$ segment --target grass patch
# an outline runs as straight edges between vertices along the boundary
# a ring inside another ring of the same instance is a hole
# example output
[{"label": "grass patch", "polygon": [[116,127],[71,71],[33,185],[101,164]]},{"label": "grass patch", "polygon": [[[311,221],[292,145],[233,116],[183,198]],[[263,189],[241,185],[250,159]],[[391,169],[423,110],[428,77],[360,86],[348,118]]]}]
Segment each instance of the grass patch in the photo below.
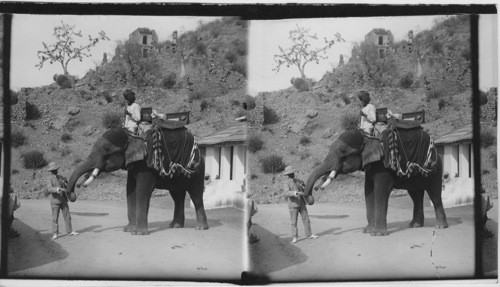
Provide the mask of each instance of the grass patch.
[{"label": "grass patch", "polygon": [[264,144],[264,143],[260,136],[256,134],[251,134],[248,140],[248,149],[251,153],[255,153],[259,151],[263,148]]},{"label": "grass patch", "polygon": [[270,174],[268,173],[274,174],[278,173],[284,170],[285,169],[285,165],[281,156],[275,155],[270,155],[261,159],[261,170],[263,173]]},{"label": "grass patch", "polygon": [[122,113],[118,112],[114,112],[110,111],[111,112],[106,112],[102,117],[102,123],[104,127],[108,129],[117,128],[122,126],[123,120]]},{"label": "grass patch", "polygon": [[276,112],[271,108],[266,107],[268,106],[264,106],[263,109],[263,124],[267,125],[268,124],[273,124],[279,122],[279,117]]},{"label": "grass patch", "polygon": [[306,136],[302,136],[299,141],[300,144],[304,146],[305,146],[311,143],[311,141],[310,137]]},{"label": "grass patch", "polygon": [[71,150],[67,145],[66,148],[65,146],[62,150],[61,148],[61,153],[60,153],[62,157],[66,157],[67,155],[71,154],[72,151]]},{"label": "grass patch", "polygon": [[441,88],[433,88],[435,89],[428,90],[426,93],[426,98],[427,102],[431,101],[433,99],[438,99],[444,96],[445,95],[445,91]]},{"label": "grass patch", "polygon": [[491,146],[495,143],[496,138],[495,133],[492,129],[482,129],[480,135],[481,147],[486,148],[490,147]]},{"label": "grass patch", "polygon": [[73,140],[72,135],[68,133],[63,133],[61,136],[61,141],[65,143],[69,142],[69,141]]},{"label": "grass patch", "polygon": [[29,169],[38,169],[43,167],[47,165],[48,164],[45,158],[44,157],[44,153],[37,150],[33,150],[31,151],[25,152],[21,154],[21,160],[22,158],[24,168]]},{"label": "grass patch", "polygon": [[302,161],[305,160],[311,156],[311,154],[309,152],[305,151],[306,152],[302,152],[300,156],[300,158]]},{"label": "grass patch", "polygon": [[26,102],[26,120],[35,120],[41,118],[42,114],[37,105],[32,103]]},{"label": "grass patch", "polygon": [[12,147],[16,148],[21,146],[27,143],[28,138],[27,137],[21,129],[13,129],[11,133],[11,143]]}]

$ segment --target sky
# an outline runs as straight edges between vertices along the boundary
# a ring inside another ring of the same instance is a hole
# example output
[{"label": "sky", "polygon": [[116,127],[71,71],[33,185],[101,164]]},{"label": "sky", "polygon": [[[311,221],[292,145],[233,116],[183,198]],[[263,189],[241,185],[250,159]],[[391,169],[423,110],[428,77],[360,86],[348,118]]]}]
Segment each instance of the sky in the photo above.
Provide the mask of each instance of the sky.
[{"label": "sky", "polygon": [[96,36],[102,29],[111,40],[100,42],[91,50],[92,56],[81,62],[77,60],[69,63],[68,70],[70,74],[83,77],[88,70],[95,67],[102,62],[104,51],[108,56],[108,60],[113,55],[118,41],[128,40],[129,34],[139,27],[146,27],[155,30],[160,41],[171,39],[172,31],[177,30],[179,34],[196,29],[201,21],[205,23],[217,19],[212,17],[190,17],[116,16],[43,15],[14,15],[12,20],[11,59],[11,89],[16,91],[23,87],[34,87],[51,84],[53,80],[53,74],[63,74],[62,66],[58,63],[51,64],[46,63],[41,70],[34,66],[39,63],[37,52],[43,48],[42,42],[49,44],[54,43],[53,28],[60,25],[62,20],[65,24],[75,25],[77,30],[81,30],[84,39],[82,43],[86,43],[87,35]]},{"label": "sky", "polygon": [[[450,16],[408,16],[404,17],[379,17],[345,18],[298,19],[251,21],[249,36],[250,47],[249,62],[249,94],[254,95],[262,91],[272,91],[289,87],[291,77],[301,77],[298,68],[293,66],[289,68],[283,65],[279,72],[273,71],[274,63],[274,55],[279,53],[279,46],[286,48],[290,46],[289,31],[295,29],[297,25],[317,34],[319,39],[325,38],[333,39],[336,32],[340,33],[345,42],[336,43],[332,48],[327,51],[328,59],[322,61],[318,64],[310,63],[306,65],[305,73],[307,77],[320,80],[323,75],[338,65],[340,54],[344,55],[344,62],[347,62],[354,44],[362,42],[365,35],[375,28],[382,28],[391,31],[395,41],[406,39],[409,30],[413,30],[415,35],[421,31],[430,29],[436,21],[441,21]],[[498,77],[498,73],[492,72],[498,69],[498,60],[492,62],[491,58],[498,59],[498,55],[492,53],[498,49],[493,47],[497,47],[497,39],[495,39],[498,29],[492,29],[496,24],[496,16],[481,16],[483,27],[480,39],[483,57],[481,63],[482,70],[480,86],[488,89],[492,86],[496,86],[495,81]],[[494,62],[497,67],[492,67]],[[316,47],[322,43],[318,42]]]},{"label": "sky", "polygon": [[[14,15],[13,20],[12,42],[11,88],[16,91],[23,87],[34,87],[53,83],[53,75],[63,73],[60,64],[45,65],[41,70],[34,66],[39,62],[36,52],[42,48],[42,42],[53,43],[52,29],[62,22],[75,26],[85,36],[90,35],[95,36],[103,29],[111,40],[98,43],[92,50],[92,57],[81,62],[77,61],[70,62],[68,69],[70,73],[82,77],[90,69],[101,63],[104,51],[108,54],[108,60],[113,55],[118,41],[127,40],[130,33],[139,27],[146,27],[156,30],[160,41],[171,38],[171,33],[176,29],[180,33],[193,30],[199,25],[199,21],[206,22],[216,19],[208,17],[189,17],[113,16],[35,15]],[[274,63],[273,56],[279,52],[278,46],[286,47],[289,43],[288,32],[295,28],[297,24],[318,34],[319,38],[325,37],[332,39],[335,33],[339,32],[346,42],[336,43],[328,52],[328,59],[321,61],[319,65],[311,63],[306,66],[306,75],[317,80],[337,66],[340,54],[344,55],[344,61],[348,60],[353,45],[362,41],[367,33],[374,28],[390,29],[397,41],[404,39],[410,29],[415,33],[432,28],[435,20],[442,20],[447,16],[408,16],[406,17],[378,17],[302,19],[251,21],[249,31],[249,59],[248,63],[249,87],[249,94],[254,95],[261,91],[270,91],[290,87],[290,78],[300,76],[295,66],[288,69],[284,67],[277,73],[272,70]],[[480,86],[483,90],[496,85],[498,77],[498,23],[496,15],[480,15]]]}]

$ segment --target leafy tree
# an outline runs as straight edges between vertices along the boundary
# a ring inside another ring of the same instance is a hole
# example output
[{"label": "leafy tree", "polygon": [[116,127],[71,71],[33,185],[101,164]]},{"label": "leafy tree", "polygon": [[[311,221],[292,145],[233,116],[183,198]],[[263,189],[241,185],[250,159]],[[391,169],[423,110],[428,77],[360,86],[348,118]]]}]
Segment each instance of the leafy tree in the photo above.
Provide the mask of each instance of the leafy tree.
[{"label": "leafy tree", "polygon": [[109,40],[104,31],[100,31],[97,37],[88,36],[89,43],[85,45],[78,45],[75,41],[79,38],[83,38],[81,31],[75,31],[75,27],[61,22],[61,25],[54,27],[53,37],[57,38],[55,44],[49,44],[42,42],[43,46],[42,50],[37,51],[37,55],[40,61],[36,66],[41,69],[47,61],[51,64],[56,63],[60,63],[66,76],[68,72],[67,68],[69,63],[74,60],[82,61],[84,57],[91,57],[90,49],[96,45],[99,41]]},{"label": "leafy tree", "polygon": [[316,48],[311,47],[311,42],[318,40],[318,36],[315,34],[311,34],[309,30],[301,27],[297,25],[297,28],[289,32],[289,38],[292,42],[292,46],[288,48],[279,47],[281,53],[274,55],[275,67],[272,69],[279,73],[280,68],[284,65],[288,67],[295,66],[299,69],[302,78],[305,78],[305,67],[308,63],[315,62],[318,64],[320,60],[329,58],[326,55],[326,51],[330,48],[337,42],[344,42],[344,40],[339,33],[334,34],[335,40],[328,40],[325,36],[324,41],[324,45]]}]

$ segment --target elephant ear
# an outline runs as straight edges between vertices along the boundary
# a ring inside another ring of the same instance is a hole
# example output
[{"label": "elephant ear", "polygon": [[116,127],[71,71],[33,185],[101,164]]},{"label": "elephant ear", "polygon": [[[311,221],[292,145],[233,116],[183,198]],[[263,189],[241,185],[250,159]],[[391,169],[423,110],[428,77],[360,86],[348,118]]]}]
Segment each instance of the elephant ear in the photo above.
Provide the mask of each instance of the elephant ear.
[{"label": "elephant ear", "polygon": [[342,142],[350,148],[352,148],[355,152],[359,153],[363,148],[364,142],[364,138],[362,134],[359,131],[355,130],[351,130],[343,133],[339,136],[338,140]]},{"label": "elephant ear", "polygon": [[138,161],[143,160],[146,158],[147,151],[146,150],[146,146],[143,139],[130,136],[128,136],[128,142],[127,147],[125,151],[125,163],[127,166],[131,163]]},{"label": "elephant ear", "polygon": [[378,140],[377,139],[365,138],[364,148],[363,149],[361,153],[363,167],[373,162],[380,161],[383,157],[383,148],[382,143]]}]

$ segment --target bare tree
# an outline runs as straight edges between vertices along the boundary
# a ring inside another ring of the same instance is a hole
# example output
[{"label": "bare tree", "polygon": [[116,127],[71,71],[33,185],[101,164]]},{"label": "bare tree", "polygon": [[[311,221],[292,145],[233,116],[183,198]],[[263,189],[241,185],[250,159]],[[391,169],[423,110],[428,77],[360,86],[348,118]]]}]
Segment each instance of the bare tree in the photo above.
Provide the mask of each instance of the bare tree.
[{"label": "bare tree", "polygon": [[344,42],[344,40],[339,33],[334,33],[335,40],[329,40],[325,37],[323,46],[315,48],[311,47],[311,42],[318,40],[317,34],[311,34],[309,30],[296,25],[297,28],[289,32],[289,38],[292,42],[292,46],[286,49],[280,46],[279,45],[280,53],[274,56],[275,66],[272,70],[279,72],[280,68],[284,65],[288,67],[295,66],[299,69],[302,78],[305,78],[305,67],[308,63],[315,62],[318,64],[320,60],[329,58],[326,55],[326,51],[330,48],[337,42]]},{"label": "bare tree", "polygon": [[61,20],[61,25],[54,27],[53,35],[57,40],[54,44],[49,44],[42,42],[43,46],[42,50],[37,51],[37,55],[40,61],[36,66],[41,69],[47,61],[51,64],[56,63],[60,63],[63,69],[65,75],[68,75],[68,65],[71,61],[76,60],[82,61],[84,57],[91,57],[90,49],[96,45],[99,41],[109,40],[104,31],[100,31],[97,37],[88,36],[89,43],[85,45],[76,45],[75,39],[83,37],[81,31],[75,31],[75,27],[64,23]]}]

